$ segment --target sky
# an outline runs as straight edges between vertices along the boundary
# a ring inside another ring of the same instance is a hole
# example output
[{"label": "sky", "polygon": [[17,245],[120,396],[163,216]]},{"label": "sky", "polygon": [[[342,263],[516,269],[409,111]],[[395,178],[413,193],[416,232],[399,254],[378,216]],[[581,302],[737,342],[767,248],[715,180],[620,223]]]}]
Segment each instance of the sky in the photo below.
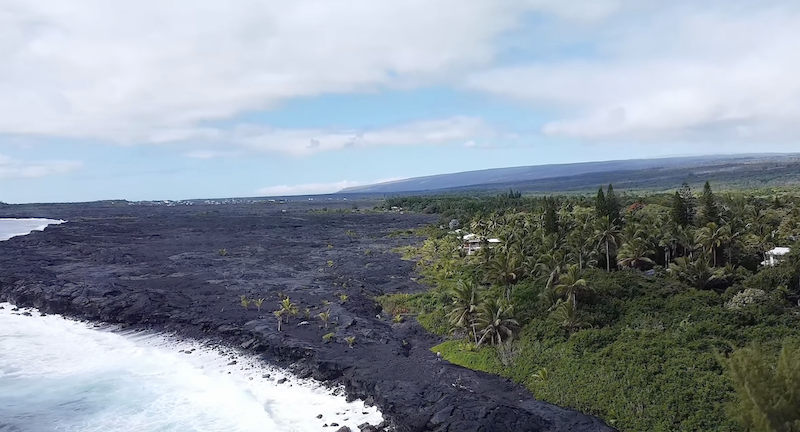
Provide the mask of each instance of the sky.
[{"label": "sky", "polygon": [[791,0],[243,0],[0,0],[0,201],[11,203],[88,201],[106,199],[147,200],[330,193],[345,187],[417,176],[500,167],[685,155],[799,151],[800,120],[800,25],[800,2]]}]

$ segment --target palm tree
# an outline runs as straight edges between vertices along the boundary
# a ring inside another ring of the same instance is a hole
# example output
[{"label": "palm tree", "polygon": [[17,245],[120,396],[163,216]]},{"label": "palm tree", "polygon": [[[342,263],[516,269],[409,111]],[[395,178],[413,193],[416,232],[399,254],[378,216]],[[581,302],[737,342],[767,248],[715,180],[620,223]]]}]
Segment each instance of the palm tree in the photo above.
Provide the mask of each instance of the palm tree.
[{"label": "palm tree", "polygon": [[704,227],[697,230],[695,234],[695,243],[711,256],[713,266],[717,267],[717,250],[729,241],[731,236],[730,228],[728,225],[720,226],[713,222],[710,222]]},{"label": "palm tree", "polygon": [[641,269],[644,264],[649,264],[654,265],[655,263],[649,256],[655,254],[655,251],[650,248],[650,243],[642,237],[636,237],[626,241],[620,248],[618,254],[618,265],[623,266],[637,268]]},{"label": "palm tree", "polygon": [[567,264],[566,256],[563,249],[554,249],[540,255],[532,266],[532,275],[534,275],[540,280],[545,281],[545,289],[550,290],[554,289],[555,285],[557,284],[559,275],[563,272]]},{"label": "palm tree", "polygon": [[496,345],[500,344],[505,340],[512,338],[514,334],[519,328],[519,324],[513,316],[513,306],[503,300],[492,297],[484,300],[479,307],[477,318],[477,324],[481,332],[481,337],[476,344],[479,346],[488,341],[492,345]]},{"label": "palm tree", "polygon": [[582,328],[588,327],[590,326],[589,322],[583,319],[578,312],[574,297],[570,297],[565,301],[560,298],[551,315],[551,317],[554,319],[567,330],[570,335]]},{"label": "palm tree", "polygon": [[573,299],[576,303],[576,298],[580,295],[593,290],[592,288],[587,285],[587,281],[580,276],[582,272],[578,265],[574,264],[568,267],[566,273],[560,275],[558,285],[555,286],[555,293],[558,295],[568,299]]},{"label": "palm tree", "polygon": [[696,260],[692,260],[687,257],[680,257],[675,260],[673,265],[667,270],[669,274],[678,280],[691,286],[698,289],[703,289],[720,278],[720,274],[711,267],[706,259],[702,257]]},{"label": "palm tree", "polygon": [[478,344],[476,328],[476,317],[478,310],[480,295],[479,286],[472,281],[465,282],[464,280],[459,280],[456,285],[451,291],[452,303],[448,315],[449,322],[454,329],[461,328],[471,328],[476,345]]},{"label": "palm tree", "polygon": [[484,276],[492,283],[498,283],[504,287],[506,300],[510,301],[513,289],[513,285],[517,283],[524,274],[526,269],[524,258],[520,248],[514,245],[510,245],[504,242],[500,247],[494,248],[497,250],[490,259],[486,262]]},{"label": "palm tree", "polygon": [[597,252],[594,246],[591,213],[584,218],[582,222],[576,224],[576,229],[572,231],[568,237],[568,243],[570,247],[572,257],[577,259],[578,265],[581,270],[596,263],[595,257]]},{"label": "palm tree", "polygon": [[669,268],[673,257],[675,256],[678,240],[677,233],[678,225],[672,222],[667,223],[663,224],[662,223],[658,238],[658,246],[664,249],[665,268]]},{"label": "palm tree", "polygon": [[613,244],[616,246],[620,232],[619,227],[607,216],[605,216],[596,220],[595,233],[595,237],[598,242],[598,247],[605,247],[605,252],[607,264],[607,272],[610,272],[610,263],[611,245]]},{"label": "palm tree", "polygon": [[677,229],[675,233],[676,235],[677,243],[681,248],[684,256],[688,256],[693,259],[693,253],[696,247],[694,230],[690,227],[685,227],[678,225]]},{"label": "palm tree", "polygon": [[278,318],[278,331],[281,331],[281,325],[282,317],[285,316],[286,318],[286,323],[288,323],[290,316],[296,316],[299,312],[296,305],[290,301],[289,297],[286,297],[278,304],[280,308],[272,313]]},{"label": "palm tree", "polygon": [[324,324],[324,328],[327,329],[330,318],[331,316],[329,308],[328,310],[322,312],[318,314],[318,316]]}]

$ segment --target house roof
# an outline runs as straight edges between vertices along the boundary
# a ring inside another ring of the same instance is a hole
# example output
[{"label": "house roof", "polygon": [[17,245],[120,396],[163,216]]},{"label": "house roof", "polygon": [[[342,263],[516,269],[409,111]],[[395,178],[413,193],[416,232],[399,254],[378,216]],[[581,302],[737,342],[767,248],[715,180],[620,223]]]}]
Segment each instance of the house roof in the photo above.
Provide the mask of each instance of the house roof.
[{"label": "house roof", "polygon": [[788,254],[790,252],[790,248],[788,247],[777,247],[767,252],[767,254],[776,256],[780,256]]}]

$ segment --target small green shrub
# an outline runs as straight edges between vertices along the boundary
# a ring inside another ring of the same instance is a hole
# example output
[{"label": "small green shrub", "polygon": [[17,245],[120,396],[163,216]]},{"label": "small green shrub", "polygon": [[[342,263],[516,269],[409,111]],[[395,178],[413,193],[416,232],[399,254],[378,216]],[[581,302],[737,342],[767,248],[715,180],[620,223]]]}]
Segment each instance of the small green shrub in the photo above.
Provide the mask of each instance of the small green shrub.
[{"label": "small green shrub", "polygon": [[248,308],[250,303],[251,303],[251,300],[246,297],[245,295],[241,295],[240,298],[241,305],[246,309]]},{"label": "small green shrub", "polygon": [[356,339],[355,337],[351,336],[343,338],[345,339],[345,340],[348,344],[351,349],[354,346]]},{"label": "small green shrub", "polygon": [[328,343],[335,339],[335,333],[331,332],[324,335],[322,338],[325,343]]},{"label": "small green shrub", "polygon": [[218,254],[223,257],[227,256],[228,253],[226,249],[224,248],[218,250]]},{"label": "small green shrub", "polygon": [[330,310],[326,310],[317,315],[323,323],[325,330],[326,328],[327,330],[331,315],[330,314]]},{"label": "small green shrub", "polygon": [[265,299],[261,298],[253,300],[253,301],[259,313]]}]

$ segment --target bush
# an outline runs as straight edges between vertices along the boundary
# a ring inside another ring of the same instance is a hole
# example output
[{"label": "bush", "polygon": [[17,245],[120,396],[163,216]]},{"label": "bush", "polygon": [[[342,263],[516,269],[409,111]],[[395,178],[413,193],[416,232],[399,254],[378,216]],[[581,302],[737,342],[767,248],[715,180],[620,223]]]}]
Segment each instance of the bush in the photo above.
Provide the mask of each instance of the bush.
[{"label": "bush", "polygon": [[740,310],[765,303],[769,301],[769,296],[764,290],[753,288],[747,288],[734,295],[732,299],[725,303],[726,309],[733,310]]},{"label": "bush", "polygon": [[735,351],[729,358],[722,360],[735,388],[738,400],[728,406],[732,417],[738,420],[742,427],[751,432],[793,432],[800,431],[800,345],[795,341],[787,340],[777,356],[766,347],[756,345]]},{"label": "bush", "polygon": [[[516,352],[508,366],[495,348],[471,349],[464,341],[450,341],[433,348],[455,364],[505,376],[528,387],[538,399],[599,416],[623,431],[695,431],[718,432],[744,431],[738,422],[728,416],[725,407],[734,401],[735,395],[718,359],[718,353],[730,353],[731,347],[759,341],[774,351],[785,337],[800,337],[800,329],[797,319],[788,314],[776,314],[762,307],[749,308],[747,313],[727,309],[725,299],[713,291],[692,289],[673,282],[644,277],[634,272],[591,272],[586,275],[587,282],[597,290],[580,308],[593,318],[593,328],[583,329],[570,336],[544,314],[533,316],[516,339]],[[546,370],[546,379],[542,379],[541,370]]]}]

